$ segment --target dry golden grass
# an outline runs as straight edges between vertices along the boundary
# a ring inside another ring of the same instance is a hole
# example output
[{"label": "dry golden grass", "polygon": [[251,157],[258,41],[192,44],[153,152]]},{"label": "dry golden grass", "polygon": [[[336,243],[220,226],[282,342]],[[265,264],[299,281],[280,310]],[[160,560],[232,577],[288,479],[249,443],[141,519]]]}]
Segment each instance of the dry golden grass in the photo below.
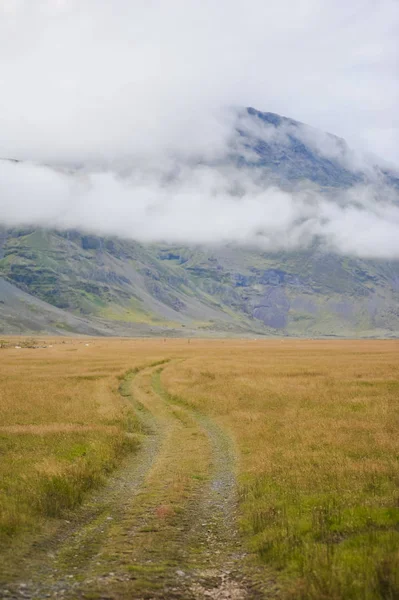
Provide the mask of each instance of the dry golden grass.
[{"label": "dry golden grass", "polygon": [[399,469],[399,382],[398,378],[399,343],[395,341],[365,342],[284,341],[227,343],[214,347],[164,371],[163,381],[170,393],[183,397],[204,412],[213,415],[234,437],[238,449],[242,524],[250,544],[262,561],[272,564],[293,582],[293,596],[307,598],[397,598],[399,593]]},{"label": "dry golden grass", "polygon": [[134,439],[125,432],[135,432],[135,416],[128,401],[118,391],[119,377],[128,370],[170,358],[182,358],[165,366],[160,379],[166,390],[211,417],[230,433],[236,445],[242,528],[249,545],[261,561],[274,566],[288,595],[304,598],[397,598],[399,594],[399,469],[399,343],[395,341],[264,341],[138,340],[45,340],[52,349],[0,349],[1,475],[0,529],[4,539],[42,522],[45,517],[78,505],[87,489],[97,484],[118,462]]},{"label": "dry golden grass", "polygon": [[8,338],[7,348],[1,348],[0,365],[0,407],[1,415],[0,438],[0,543],[8,545],[11,537],[41,528],[47,517],[60,517],[69,509],[75,508],[82,500],[87,490],[100,484],[104,478],[120,461],[124,454],[138,448],[139,427],[131,405],[118,391],[120,376],[129,369],[146,365],[156,360],[160,345],[143,346],[138,343],[115,341],[49,339],[36,343],[37,348],[31,339],[26,343]]}]

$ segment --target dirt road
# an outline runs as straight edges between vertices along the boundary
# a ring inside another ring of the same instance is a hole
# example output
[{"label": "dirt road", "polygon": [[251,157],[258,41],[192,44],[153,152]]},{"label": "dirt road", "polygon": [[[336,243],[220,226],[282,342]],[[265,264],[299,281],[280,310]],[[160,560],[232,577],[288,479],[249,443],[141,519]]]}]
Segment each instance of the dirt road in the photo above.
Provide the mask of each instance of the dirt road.
[{"label": "dirt road", "polygon": [[141,422],[143,431],[141,448],[137,455],[130,457],[99,492],[93,494],[72,522],[67,522],[55,538],[41,540],[27,559],[20,580],[3,590],[3,598],[125,599],[129,598],[242,599],[274,597],[273,585],[256,575],[256,569],[251,569],[238,532],[234,447],[228,436],[212,419],[195,411],[181,400],[170,396],[162,387],[162,371],[173,365],[173,361],[165,361],[134,373],[127,373],[120,387],[121,393],[132,402]]}]

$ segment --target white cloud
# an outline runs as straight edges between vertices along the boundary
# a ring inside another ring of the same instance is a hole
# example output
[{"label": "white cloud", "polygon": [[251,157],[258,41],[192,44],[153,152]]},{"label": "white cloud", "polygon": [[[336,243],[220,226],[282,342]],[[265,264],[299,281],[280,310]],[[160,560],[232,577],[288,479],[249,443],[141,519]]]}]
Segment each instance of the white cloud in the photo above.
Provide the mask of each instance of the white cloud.
[{"label": "white cloud", "polygon": [[[296,134],[318,152],[352,169],[370,169],[371,160],[363,156],[373,152],[399,164],[397,49],[399,17],[396,0],[325,0],[285,0],[266,2],[262,0],[113,0],[0,0],[0,156],[33,161],[23,165],[0,161],[0,221],[7,224],[32,224],[59,227],[82,227],[98,233],[117,234],[146,241],[160,240],[205,243],[232,241],[271,249],[303,246],[318,238],[329,248],[363,256],[399,257],[398,206],[378,188],[356,189],[334,199],[317,195],[315,191],[289,193],[262,183],[259,173],[203,166],[224,156],[231,133],[234,114],[225,107],[249,105],[288,116],[347,139],[356,151],[335,138],[307,128],[296,128]],[[281,144],[289,144],[290,127],[252,131],[253,123],[244,119],[248,132]],[[41,162],[60,167],[77,167],[75,174],[34,165]]]},{"label": "white cloud", "polygon": [[348,139],[351,144],[380,154],[388,160],[399,162],[397,108],[399,85],[397,70],[398,13],[396,0],[354,0],[349,3],[342,0],[285,0],[266,2],[262,0],[167,0],[62,0],[0,0],[0,155],[50,161],[62,160],[113,159],[128,155],[169,151],[202,152],[224,143],[225,128],[216,115],[221,106],[249,105],[295,118]]},{"label": "white cloud", "polygon": [[327,248],[335,251],[364,257],[399,258],[399,207],[389,192],[368,186],[337,192],[334,197],[324,196],[315,191],[299,191],[290,193],[279,188],[258,183],[251,170],[235,170],[230,167],[184,166],[170,178],[170,171],[138,170],[123,178],[111,172],[75,173],[58,172],[46,167],[0,160],[0,211],[3,223],[9,226],[40,226],[64,229],[76,228],[100,234],[116,235],[145,242],[161,242],[192,244],[221,244],[231,242],[243,245],[256,246],[265,250],[292,250],[308,246],[317,240]]}]

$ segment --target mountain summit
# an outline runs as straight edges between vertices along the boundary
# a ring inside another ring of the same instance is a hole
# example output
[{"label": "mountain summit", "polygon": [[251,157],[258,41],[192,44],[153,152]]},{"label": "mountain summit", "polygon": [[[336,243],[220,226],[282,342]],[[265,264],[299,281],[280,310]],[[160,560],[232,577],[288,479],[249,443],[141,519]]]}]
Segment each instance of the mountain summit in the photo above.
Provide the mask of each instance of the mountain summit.
[{"label": "mountain summit", "polygon": [[378,160],[354,151],[349,147],[345,140],[329,133],[326,133],[298,121],[269,112],[262,112],[249,107],[238,114],[237,132],[240,140],[239,149],[245,148],[250,154],[251,158],[246,159],[244,163],[262,167],[272,175],[280,177],[280,181],[297,182],[307,180],[321,186],[348,187],[356,184],[379,180],[383,180],[388,185],[399,185],[399,174],[378,165]]}]

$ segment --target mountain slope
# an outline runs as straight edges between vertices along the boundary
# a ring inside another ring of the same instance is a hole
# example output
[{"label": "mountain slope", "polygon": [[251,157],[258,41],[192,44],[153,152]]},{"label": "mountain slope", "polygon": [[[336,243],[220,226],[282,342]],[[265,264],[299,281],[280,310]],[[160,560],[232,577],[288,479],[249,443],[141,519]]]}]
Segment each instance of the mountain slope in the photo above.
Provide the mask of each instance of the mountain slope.
[{"label": "mountain slope", "polygon": [[0,268],[4,277],[25,292],[59,308],[92,320],[93,327],[99,327],[98,322],[107,323],[112,332],[116,334],[140,332],[181,331],[211,326],[216,330],[242,332],[251,329],[250,318],[236,316],[228,306],[223,306],[205,290],[198,289],[193,279],[177,266],[166,260],[153,249],[136,243],[109,238],[105,239],[81,234],[75,231],[63,233],[45,230],[10,230],[3,233],[2,256]]},{"label": "mountain slope", "polygon": [[[399,261],[366,260],[328,252],[316,241],[309,247],[297,251],[266,253],[258,249],[228,244],[220,247],[147,245],[111,237],[101,237],[74,230],[60,231],[40,228],[8,229],[4,227],[0,233],[0,332],[34,331],[71,332],[110,335],[190,335],[201,334],[333,336],[396,336],[399,332]],[[303,186],[331,194],[355,185],[378,181],[392,191],[399,183],[396,174],[370,164],[364,169],[342,139],[320,132],[291,119],[249,108],[239,113],[228,156],[223,158],[240,173],[253,169],[265,184],[276,183],[285,190]]]},{"label": "mountain slope", "polygon": [[0,277],[0,333],[5,334],[22,334],[40,332],[47,332],[61,335],[70,332],[74,332],[89,335],[103,335],[107,333],[107,327],[97,327],[88,320],[57,308],[23,291]]},{"label": "mountain slope", "polygon": [[399,188],[399,173],[382,167],[369,157],[361,156],[350,148],[345,140],[329,133],[323,132],[298,121],[272,113],[259,111],[250,107],[239,113],[236,128],[237,136],[235,140],[235,160],[240,164],[261,167],[264,171],[266,176],[282,184],[292,184],[308,181],[321,187],[344,188],[363,183],[381,181],[395,188]]},{"label": "mountain slope", "polygon": [[[270,254],[229,246],[217,249],[147,246],[116,239],[87,236],[76,232],[60,233],[55,231],[37,230],[30,231],[9,231],[3,247],[4,258],[0,262],[1,272],[10,282],[45,302],[57,306],[61,314],[57,317],[58,329],[86,333],[113,334],[169,333],[216,332],[303,335],[309,336],[332,335],[395,335],[399,330],[399,264],[395,262],[377,262],[346,258],[321,252],[315,249],[300,253]],[[40,320],[44,331],[46,322],[54,324],[54,318],[47,317]],[[68,318],[71,312],[82,318],[78,323]],[[17,307],[16,312],[24,323],[22,308]]]}]

